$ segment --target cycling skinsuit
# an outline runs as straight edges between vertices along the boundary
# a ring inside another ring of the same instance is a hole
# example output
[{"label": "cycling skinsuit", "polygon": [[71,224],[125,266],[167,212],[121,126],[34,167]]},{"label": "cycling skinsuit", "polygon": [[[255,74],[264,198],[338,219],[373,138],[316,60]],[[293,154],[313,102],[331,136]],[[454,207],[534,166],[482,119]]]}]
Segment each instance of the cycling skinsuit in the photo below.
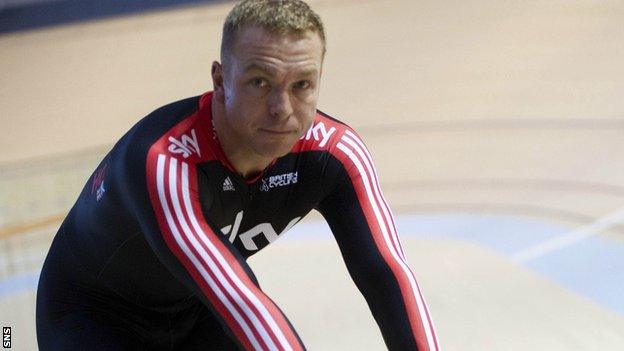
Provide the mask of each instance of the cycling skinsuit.
[{"label": "cycling skinsuit", "polygon": [[42,270],[37,297],[37,332],[40,350],[132,350],[143,349],[166,350],[220,349],[271,350],[302,350],[304,346],[286,317],[261,288],[245,260],[282,235],[314,208],[328,221],[350,274],[365,298],[390,350],[438,350],[437,340],[427,307],[411,270],[407,265],[390,210],[381,192],[371,157],[358,135],[343,123],[318,111],[311,127],[287,155],[277,159],[255,179],[244,180],[234,169],[225,156],[212,125],[211,92],[164,106],[141,120],[117,143],[92,175],[56,235]]}]

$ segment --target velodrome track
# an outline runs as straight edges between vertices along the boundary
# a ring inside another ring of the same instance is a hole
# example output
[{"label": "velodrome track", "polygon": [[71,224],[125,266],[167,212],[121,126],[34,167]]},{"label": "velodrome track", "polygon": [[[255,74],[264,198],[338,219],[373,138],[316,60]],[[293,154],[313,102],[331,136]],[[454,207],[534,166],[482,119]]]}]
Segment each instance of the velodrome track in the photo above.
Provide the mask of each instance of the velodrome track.
[{"label": "velodrome track", "polygon": [[[427,300],[444,350],[621,350],[624,346],[624,203],[624,5],[621,1],[563,0],[522,2],[498,1],[317,0],[309,2],[322,15],[329,39],[319,108],[356,127],[371,149],[387,198],[393,208],[409,260]],[[210,90],[210,61],[217,58],[221,22],[232,4],[224,3],[137,15],[0,36],[0,185],[0,324],[12,327],[14,350],[34,350],[34,289],[37,271],[52,235],[100,156],[135,122],[161,104]],[[383,343],[364,302],[349,279],[334,242],[318,215],[312,214],[280,240],[249,260],[263,287],[292,320],[310,350],[383,350]]]}]

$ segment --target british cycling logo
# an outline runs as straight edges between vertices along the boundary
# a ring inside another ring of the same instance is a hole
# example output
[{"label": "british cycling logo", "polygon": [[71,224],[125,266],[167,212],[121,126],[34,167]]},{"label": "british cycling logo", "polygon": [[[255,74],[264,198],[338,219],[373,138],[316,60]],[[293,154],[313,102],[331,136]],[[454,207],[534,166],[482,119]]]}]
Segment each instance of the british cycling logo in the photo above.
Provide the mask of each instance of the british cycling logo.
[{"label": "british cycling logo", "polygon": [[306,139],[304,140],[309,140],[313,138],[316,141],[320,141],[319,147],[324,147],[327,143],[336,130],[336,128],[332,127],[328,130],[323,122],[319,122],[312,125],[312,126],[305,135],[300,138],[301,140]]},{"label": "british cycling logo", "polygon": [[96,201],[100,201],[106,191],[104,179],[106,174],[107,164],[104,164],[100,169],[96,171],[92,182],[91,193],[96,196]]},{"label": "british cycling logo", "polygon": [[302,217],[293,218],[281,232],[277,233],[271,223],[262,223],[242,233],[238,233],[243,217],[244,210],[237,213],[234,224],[222,228],[221,231],[224,235],[229,235],[229,241],[233,243],[237,236],[238,236],[246,249],[250,251],[255,251],[259,249],[253,239],[257,236],[262,234],[265,237],[269,244],[276,240],[279,236],[283,234],[293,227]]},{"label": "british cycling logo", "polygon": [[286,186],[292,184],[296,184],[298,181],[298,172],[292,172],[279,175],[271,176],[267,179],[268,178],[262,178],[262,184],[260,190],[264,192],[268,192],[271,188]]},{"label": "british cycling logo", "polygon": [[191,134],[190,138],[186,133],[182,135],[179,140],[170,135],[168,139],[171,143],[168,148],[168,151],[175,154],[182,154],[183,157],[186,158],[195,153],[199,156],[201,156],[201,152],[199,146],[195,130],[193,128],[190,133]]}]

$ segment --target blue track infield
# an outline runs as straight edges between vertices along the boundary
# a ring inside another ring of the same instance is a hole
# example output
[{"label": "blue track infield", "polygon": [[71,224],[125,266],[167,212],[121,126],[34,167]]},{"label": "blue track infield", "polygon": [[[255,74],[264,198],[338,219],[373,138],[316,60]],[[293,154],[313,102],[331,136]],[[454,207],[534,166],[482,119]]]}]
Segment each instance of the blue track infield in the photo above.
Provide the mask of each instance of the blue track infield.
[{"label": "blue track infield", "polygon": [[[519,264],[619,314],[624,317],[624,252],[624,243],[594,235],[574,244]],[[397,217],[398,234],[403,238],[413,237],[464,241],[489,248],[502,254],[512,260],[514,254],[567,233],[575,229],[545,220],[512,216],[494,215],[468,215],[446,214],[432,215],[410,215]],[[319,237],[318,233],[326,233],[321,236],[331,241],[330,230],[324,222],[302,224],[293,228],[287,237],[291,240]]]}]

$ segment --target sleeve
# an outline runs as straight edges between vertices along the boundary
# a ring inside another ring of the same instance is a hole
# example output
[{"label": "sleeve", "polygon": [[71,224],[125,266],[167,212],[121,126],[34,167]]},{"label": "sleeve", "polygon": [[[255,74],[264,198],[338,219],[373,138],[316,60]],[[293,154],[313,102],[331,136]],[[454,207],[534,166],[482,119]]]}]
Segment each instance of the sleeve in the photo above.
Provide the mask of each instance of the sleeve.
[{"label": "sleeve", "polygon": [[139,222],[149,244],[160,260],[176,278],[188,287],[213,311],[225,329],[243,350],[304,350],[304,346],[292,326],[279,308],[260,288],[249,266],[236,250],[205,217],[200,204],[197,167],[183,159],[150,149],[147,156],[139,156],[134,160],[130,157],[126,162],[127,169],[135,169],[128,182],[138,184],[128,186],[132,203],[130,207]]},{"label": "sleeve", "polygon": [[335,145],[334,157],[338,159],[343,175],[334,188],[319,204],[317,208],[327,221],[336,239],[349,272],[354,282],[363,295],[380,329],[385,342],[389,350],[403,350],[438,351],[439,347],[434,327],[426,304],[414,275],[407,263],[397,233],[392,214],[381,191],[370,153],[357,135],[351,131],[347,131]]}]

